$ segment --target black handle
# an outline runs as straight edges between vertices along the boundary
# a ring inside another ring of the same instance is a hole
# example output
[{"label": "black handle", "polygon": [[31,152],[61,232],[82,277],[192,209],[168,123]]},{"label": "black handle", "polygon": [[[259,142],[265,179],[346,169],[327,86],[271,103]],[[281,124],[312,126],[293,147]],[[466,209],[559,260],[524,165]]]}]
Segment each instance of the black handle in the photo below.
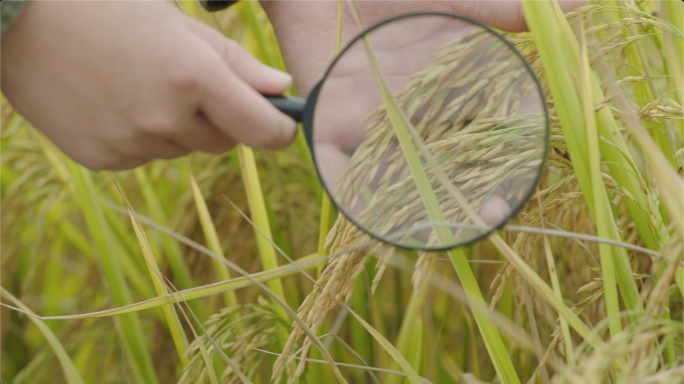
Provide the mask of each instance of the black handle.
[{"label": "black handle", "polygon": [[220,11],[227,8],[238,1],[224,0],[198,0],[204,9],[210,12]]},{"label": "black handle", "polygon": [[270,102],[283,113],[289,116],[298,122],[302,122],[303,113],[306,105],[306,100],[298,97],[273,96],[265,95],[266,99]]}]

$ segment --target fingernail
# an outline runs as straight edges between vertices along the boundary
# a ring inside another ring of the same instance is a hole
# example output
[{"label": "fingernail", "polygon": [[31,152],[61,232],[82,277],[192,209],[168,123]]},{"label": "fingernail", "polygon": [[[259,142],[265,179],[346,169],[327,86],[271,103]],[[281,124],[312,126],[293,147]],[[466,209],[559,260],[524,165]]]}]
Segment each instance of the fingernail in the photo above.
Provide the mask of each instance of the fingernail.
[{"label": "fingernail", "polygon": [[276,82],[280,85],[283,85],[289,87],[292,83],[292,75],[269,66],[265,66],[265,71],[264,69],[265,74],[271,81]]}]

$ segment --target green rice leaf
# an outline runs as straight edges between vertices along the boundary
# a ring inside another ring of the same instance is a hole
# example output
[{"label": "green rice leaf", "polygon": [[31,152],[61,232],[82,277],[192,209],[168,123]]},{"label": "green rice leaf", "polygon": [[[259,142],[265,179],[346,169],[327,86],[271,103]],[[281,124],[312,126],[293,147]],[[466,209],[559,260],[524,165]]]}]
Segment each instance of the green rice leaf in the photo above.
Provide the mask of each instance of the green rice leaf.
[{"label": "green rice leaf", "polygon": [[[140,245],[141,250],[156,292],[159,297],[168,294],[165,283],[162,280],[161,273],[151,250],[149,242],[142,226],[137,218],[136,214],[114,176],[110,173],[113,181],[126,204],[135,233]],[[171,305],[164,305],[162,308],[166,322],[171,334],[176,349],[179,357],[184,365],[188,364],[188,359],[184,355],[188,346],[188,342],[182,326],[175,311]]]},{"label": "green rice leaf", "polygon": [[[123,306],[131,303],[132,299],[119,259],[112,244],[112,236],[103,214],[101,207],[98,202],[100,198],[97,193],[90,173],[85,169],[71,160],[66,159],[73,183],[75,194],[83,212],[99,258],[113,304],[117,306]],[[136,313],[126,313],[118,316],[115,321],[127,353],[128,363],[138,381],[153,384],[158,382],[157,376],[154,370],[140,320]]]},{"label": "green rice leaf", "polygon": [[[85,384],[74,364],[61,343],[47,325],[41,320],[33,316],[28,317],[40,331],[46,339],[54,352],[61,366],[68,384]],[[29,308],[3,288],[0,286],[0,293],[20,309],[27,312],[32,313]]]},{"label": "green rice leaf", "polygon": [[[188,159],[187,164],[187,168],[191,184],[193,194],[200,222],[207,242],[208,248],[218,255],[225,258],[218,236],[217,232],[203,196],[194,176]],[[212,260],[217,274],[220,281],[227,281],[231,279],[230,273],[227,267],[223,264],[216,260]],[[226,306],[234,306],[238,305],[238,301],[234,291],[225,291],[223,295]]]}]

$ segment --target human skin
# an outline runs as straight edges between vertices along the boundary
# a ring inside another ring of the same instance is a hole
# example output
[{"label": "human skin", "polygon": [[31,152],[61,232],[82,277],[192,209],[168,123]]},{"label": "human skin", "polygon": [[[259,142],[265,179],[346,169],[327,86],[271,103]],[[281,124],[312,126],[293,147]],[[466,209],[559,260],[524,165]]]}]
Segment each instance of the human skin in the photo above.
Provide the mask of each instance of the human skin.
[{"label": "human skin", "polygon": [[260,94],[280,94],[291,86],[291,76],[262,64],[237,44],[208,27],[184,15],[171,4],[161,1],[31,1],[2,38],[1,50],[2,58],[1,79],[2,91],[15,108],[68,155],[88,168],[113,170],[133,168],[154,159],[169,159],[185,155],[196,150],[213,153],[227,152],[239,141],[256,148],[279,149],[289,145],[296,132],[296,123],[268,103]]},{"label": "human skin", "polygon": [[[294,85],[300,95],[307,95],[335,56],[335,44],[337,33],[338,0],[314,0],[308,1],[286,0],[262,0],[261,3],[274,28],[288,72],[294,76]],[[439,11],[457,14],[473,18],[493,27],[508,32],[521,32],[527,30],[520,0],[440,0],[436,1],[378,0],[361,0],[357,2],[361,14],[366,24],[371,25],[396,15],[424,10]],[[345,12],[343,30],[343,45],[353,38],[354,34],[348,32],[358,30],[348,10],[348,1],[344,0]],[[559,1],[561,8],[566,12],[582,2],[573,0]]]},{"label": "human skin", "polygon": [[[208,27],[185,16],[171,5],[161,1],[32,1],[2,39],[1,90],[19,112],[73,159],[92,169],[129,169],[155,159],[169,159],[185,155],[195,150],[213,153],[226,152],[239,141],[256,148],[279,149],[292,142],[296,128],[293,121],[278,111],[258,94],[281,94],[291,85],[291,77],[261,64],[238,45]],[[287,68],[295,76],[295,86],[300,95],[307,96],[334,56],[337,16],[337,0],[303,1],[279,0],[262,2],[274,26]],[[506,1],[358,1],[361,13],[368,25],[398,14],[426,9],[446,11],[472,17],[502,30],[517,31],[526,29],[519,1]],[[343,150],[358,139],[353,135],[340,135],[337,127],[331,125],[317,135],[315,144],[328,158],[318,163],[322,167],[341,169],[346,159]],[[507,204],[495,194],[480,212],[488,222],[507,216]],[[347,10],[345,14],[343,41],[349,41],[357,29]],[[354,98],[354,87],[347,87],[342,94]],[[575,1],[561,3],[564,8],[575,6]],[[346,119],[361,117],[350,113]]]}]

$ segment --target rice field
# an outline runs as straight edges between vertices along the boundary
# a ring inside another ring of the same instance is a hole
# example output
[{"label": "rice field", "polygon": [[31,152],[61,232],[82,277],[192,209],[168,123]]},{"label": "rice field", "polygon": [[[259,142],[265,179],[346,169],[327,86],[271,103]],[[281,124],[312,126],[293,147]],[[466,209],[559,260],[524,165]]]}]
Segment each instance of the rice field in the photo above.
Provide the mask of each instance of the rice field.
[{"label": "rice field", "polygon": [[[397,384],[554,383],[684,383],[684,181],[684,10],[682,1],[599,0],[564,14],[555,1],[522,1],[529,32],[503,35],[525,58],[540,81],[550,122],[548,144],[534,134],[544,131],[542,114],[518,114],[524,91],[509,77],[491,76],[512,63],[492,50],[489,65],[477,65],[459,53],[487,38],[474,32],[439,48],[430,64],[414,74],[413,81],[372,110],[362,143],[346,170],[355,184],[336,186],[350,206],[357,206],[358,192],[372,185],[378,195],[358,217],[383,234],[397,233],[439,215],[480,224],[476,211],[510,174],[533,181],[544,154],[547,160],[535,188],[502,196],[508,200],[532,196],[507,226],[470,245],[442,252],[409,251],[376,241],[335,210],[317,176],[303,134],[283,152],[256,151],[241,145],[225,155],[196,154],[170,161],[157,161],[130,171],[92,172],[69,159],[2,100],[0,150],[1,236],[0,253],[0,382],[13,384],[34,383],[372,383]],[[211,15],[194,2],[180,2],[183,11],[234,38],[266,64],[285,69],[273,30],[258,2],[245,1]],[[403,141],[411,135],[421,138],[415,151],[428,160],[427,172],[412,164]],[[433,164],[455,164],[459,179],[448,188]],[[448,100],[439,96],[462,84],[477,84],[467,98]],[[434,231],[424,240],[432,245],[469,232]],[[387,162],[391,174],[374,183],[374,171]],[[395,205],[407,197],[415,205]],[[340,2],[340,10],[354,3]]]}]

